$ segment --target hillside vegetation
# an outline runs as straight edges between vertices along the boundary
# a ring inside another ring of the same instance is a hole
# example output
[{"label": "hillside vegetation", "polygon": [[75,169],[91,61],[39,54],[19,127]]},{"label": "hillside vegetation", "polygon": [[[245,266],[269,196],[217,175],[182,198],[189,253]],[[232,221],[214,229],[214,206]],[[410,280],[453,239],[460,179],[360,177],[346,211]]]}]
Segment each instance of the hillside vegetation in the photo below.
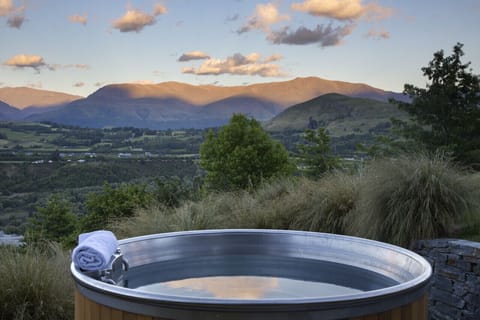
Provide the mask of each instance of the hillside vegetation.
[{"label": "hillside vegetation", "polygon": [[388,129],[391,125],[391,117],[406,118],[406,113],[398,110],[396,106],[389,103],[375,100],[358,98],[353,98],[343,95],[333,93],[320,96],[308,101],[292,106],[270,120],[266,122],[264,126],[267,130],[275,132],[282,131],[302,131],[308,128],[315,129],[318,127],[325,127],[331,136],[337,137],[353,134],[367,134],[372,132]]}]

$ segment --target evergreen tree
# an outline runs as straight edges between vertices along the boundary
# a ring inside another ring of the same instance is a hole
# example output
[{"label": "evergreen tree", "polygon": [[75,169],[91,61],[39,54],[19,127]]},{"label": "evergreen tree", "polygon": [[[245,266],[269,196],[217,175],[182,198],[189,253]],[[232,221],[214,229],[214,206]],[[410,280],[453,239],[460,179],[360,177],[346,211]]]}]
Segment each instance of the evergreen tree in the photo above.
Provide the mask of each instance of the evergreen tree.
[{"label": "evergreen tree", "polygon": [[411,103],[393,101],[410,115],[411,121],[395,121],[402,136],[408,139],[412,139],[424,145],[427,149],[434,151],[439,149],[450,152],[458,160],[466,162],[473,162],[471,158],[474,152],[480,152],[480,84],[479,77],[473,74],[469,67],[470,63],[462,63],[461,58],[464,54],[462,49],[463,44],[458,43],[454,46],[452,55],[446,57],[443,51],[437,51],[427,67],[422,68],[423,74],[429,81],[424,89],[407,83],[404,88],[404,93],[412,99]]},{"label": "evergreen tree", "polygon": [[299,152],[298,156],[299,158],[299,165],[304,168],[303,171],[309,176],[313,178],[318,178],[326,172],[338,167],[339,165],[339,159],[331,154],[329,145],[330,141],[330,138],[326,132],[325,128],[317,128],[317,130],[313,130],[309,129],[305,130],[304,137],[305,143],[297,145]]}]

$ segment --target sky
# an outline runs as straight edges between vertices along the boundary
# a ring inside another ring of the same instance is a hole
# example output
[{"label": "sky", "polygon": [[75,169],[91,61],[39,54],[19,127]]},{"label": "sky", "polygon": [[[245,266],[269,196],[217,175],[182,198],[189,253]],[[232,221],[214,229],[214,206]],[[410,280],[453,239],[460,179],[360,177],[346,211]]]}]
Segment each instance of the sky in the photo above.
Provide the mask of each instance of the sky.
[{"label": "sky", "polygon": [[115,83],[153,83],[176,81],[199,85],[210,84],[223,86],[244,85],[313,76],[326,79],[368,84],[386,90],[401,92],[405,83],[424,87],[427,81],[421,70],[433,57],[434,52],[442,50],[449,55],[457,41],[464,44],[464,62],[471,61],[472,72],[480,75],[480,0],[372,0],[273,0],[269,1],[235,0],[0,0],[0,87],[16,87],[23,86],[87,96],[105,85]]}]

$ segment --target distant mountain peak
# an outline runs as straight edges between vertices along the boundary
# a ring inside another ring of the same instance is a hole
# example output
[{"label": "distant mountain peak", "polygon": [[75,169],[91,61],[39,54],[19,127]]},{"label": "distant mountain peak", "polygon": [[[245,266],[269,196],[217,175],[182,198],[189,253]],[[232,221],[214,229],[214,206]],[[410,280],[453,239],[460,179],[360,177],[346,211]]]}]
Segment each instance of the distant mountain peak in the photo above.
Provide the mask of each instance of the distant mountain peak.
[{"label": "distant mountain peak", "polygon": [[19,109],[24,109],[28,107],[51,107],[61,105],[63,105],[82,98],[81,96],[72,95],[60,92],[23,87],[4,87],[0,89],[0,100],[10,105]]}]

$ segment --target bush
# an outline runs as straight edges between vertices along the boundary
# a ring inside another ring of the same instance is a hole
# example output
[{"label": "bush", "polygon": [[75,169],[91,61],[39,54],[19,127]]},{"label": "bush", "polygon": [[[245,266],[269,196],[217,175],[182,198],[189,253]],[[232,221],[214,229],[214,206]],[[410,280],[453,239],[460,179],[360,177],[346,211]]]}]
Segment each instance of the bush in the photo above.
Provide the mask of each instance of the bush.
[{"label": "bush", "polygon": [[131,216],[134,214],[134,209],[138,207],[145,207],[151,202],[153,197],[151,193],[147,192],[146,185],[140,184],[122,184],[115,188],[106,183],[101,192],[89,194],[86,205],[88,210],[88,214],[84,216],[81,222],[81,231],[86,232],[105,228],[107,224],[114,220]]},{"label": "bush", "polygon": [[71,206],[69,202],[54,195],[48,201],[45,207],[37,207],[37,214],[29,219],[28,220],[25,236],[26,243],[38,243],[44,241],[56,241],[62,243],[65,247],[73,246],[75,240],[73,236],[74,231],[76,231],[78,220],[76,216],[72,211]]},{"label": "bush", "polygon": [[33,247],[22,249],[10,246],[0,246],[0,320],[51,320],[73,319],[74,300],[73,293],[74,288],[69,269],[70,256],[58,245],[52,244],[46,248],[41,249]]},{"label": "bush", "polygon": [[357,235],[408,247],[415,240],[441,237],[451,235],[460,221],[465,219],[469,212],[478,208],[478,198],[474,197],[479,185],[469,175],[463,173],[442,155],[437,154],[432,157],[428,157],[424,155],[413,157],[403,157],[393,160],[386,159],[372,161],[368,166],[362,178],[359,188],[359,201],[350,226],[350,231]]}]

